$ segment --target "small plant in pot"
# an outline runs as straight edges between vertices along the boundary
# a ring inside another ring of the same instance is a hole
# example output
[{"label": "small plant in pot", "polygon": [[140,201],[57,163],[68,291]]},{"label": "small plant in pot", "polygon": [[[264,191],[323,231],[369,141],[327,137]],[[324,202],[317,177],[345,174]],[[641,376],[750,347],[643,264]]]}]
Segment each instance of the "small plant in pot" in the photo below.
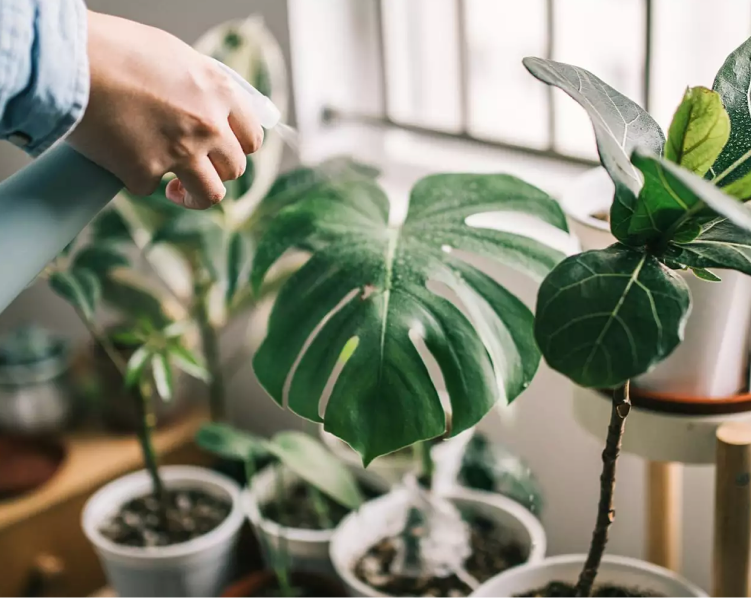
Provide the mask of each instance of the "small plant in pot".
[{"label": "small plant in pot", "polygon": [[[697,277],[711,281],[719,279],[709,269],[729,269],[751,274],[747,254],[751,247],[751,213],[741,202],[751,196],[751,145],[748,141],[751,116],[743,89],[748,89],[751,78],[747,67],[751,45],[746,44],[733,54],[719,74],[714,89],[688,88],[669,128],[667,140],[658,125],[644,110],[590,73],[574,66],[533,58],[523,61],[534,76],[565,91],[588,111],[593,123],[602,163],[616,186],[610,214],[611,232],[619,242],[607,248],[588,251],[566,259],[549,274],[539,289],[535,328],[536,338],[547,363],[580,386],[608,391],[613,401],[604,452],[600,496],[591,544],[587,556],[549,562],[523,572],[508,573],[489,583],[482,595],[592,596],[609,595],[701,595],[700,591],[678,577],[644,563],[625,565],[625,559],[604,556],[610,527],[615,517],[614,497],[616,465],[630,408],[629,381],[653,368],[680,344],[691,305],[690,292],[679,272],[690,268]],[[508,585],[529,585],[533,587],[511,589]],[[581,570],[574,579],[572,569]]]},{"label": "small plant in pot", "polygon": [[[282,287],[272,309],[267,335],[254,357],[254,368],[261,384],[278,403],[321,425],[361,455],[365,463],[419,442],[454,437],[475,426],[499,399],[509,402],[527,388],[539,364],[540,355],[533,338],[533,316],[531,310],[496,281],[469,263],[464,252],[506,264],[539,281],[566,255],[554,242],[569,241],[565,218],[557,203],[542,191],[509,175],[446,174],[428,177],[414,185],[406,218],[402,223],[389,223],[389,199],[376,181],[358,178],[334,184],[324,181],[311,188],[297,190],[297,200],[280,211],[271,222],[256,251],[251,277],[254,286],[261,286],[269,269],[289,250],[306,250],[312,256]],[[382,595],[355,575],[358,561],[384,540],[410,529],[410,507],[420,508],[424,518],[444,514],[443,526],[425,527],[417,547],[437,546],[436,561],[421,552],[421,566],[429,572],[423,592],[435,584],[465,578],[458,591],[466,595],[478,582],[465,576],[472,551],[472,531],[460,511],[469,511],[495,525],[486,538],[523,548],[519,560],[539,560],[544,552],[544,535],[538,521],[523,507],[498,495],[490,500],[465,489],[452,490],[445,500],[414,484],[368,503],[341,522],[330,548],[334,566],[356,595]],[[482,216],[499,212],[513,215],[502,230],[494,229]],[[523,220],[534,219],[544,236],[532,236],[513,219],[521,214]],[[450,409],[443,407],[433,376],[440,371]],[[411,593],[417,593],[414,561],[409,562]]]},{"label": "small plant in pot", "polygon": [[[267,440],[222,424],[206,424],[198,433],[196,439],[201,447],[219,456],[243,463],[249,488],[244,492],[245,510],[254,528],[275,578],[260,577],[256,572],[235,586],[245,587],[243,595],[278,596],[282,597],[315,595],[315,587],[328,586],[327,595],[341,595],[339,587],[324,576],[333,574],[328,556],[330,539],[334,528],[349,511],[359,508],[364,499],[378,496],[385,490],[374,489],[365,482],[358,482],[354,475],[318,441],[302,432],[288,431],[279,433]],[[270,459],[271,464],[258,471],[258,465]],[[268,586],[264,589],[248,589],[262,583]]]}]

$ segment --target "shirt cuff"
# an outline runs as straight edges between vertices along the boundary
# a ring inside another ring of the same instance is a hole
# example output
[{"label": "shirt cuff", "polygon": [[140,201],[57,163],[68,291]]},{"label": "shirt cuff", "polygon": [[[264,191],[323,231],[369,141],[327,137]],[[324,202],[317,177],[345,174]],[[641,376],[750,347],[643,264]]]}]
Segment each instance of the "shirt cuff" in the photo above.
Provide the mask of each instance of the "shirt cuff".
[{"label": "shirt cuff", "polygon": [[39,155],[69,133],[82,118],[88,102],[90,82],[87,43],[87,10],[82,0],[41,0],[36,3],[33,36],[33,42],[30,48],[29,78],[26,87],[8,102],[2,118],[5,137],[33,156]]}]

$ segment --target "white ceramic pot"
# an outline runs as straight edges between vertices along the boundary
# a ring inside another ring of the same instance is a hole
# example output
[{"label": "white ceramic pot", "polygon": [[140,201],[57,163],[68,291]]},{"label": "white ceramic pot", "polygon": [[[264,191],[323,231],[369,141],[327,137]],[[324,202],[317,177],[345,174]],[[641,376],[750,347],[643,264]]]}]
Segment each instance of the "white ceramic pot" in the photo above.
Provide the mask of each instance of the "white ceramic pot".
[{"label": "white ceramic pot", "polygon": [[[330,549],[331,560],[336,571],[353,597],[382,597],[384,594],[365,584],[354,575],[354,566],[369,548],[385,537],[396,535],[403,524],[401,519],[410,496],[406,488],[398,488],[386,495],[364,504],[361,509],[348,515],[340,524],[332,537]],[[471,509],[509,531],[528,552],[528,562],[538,562],[544,558],[546,547],[546,537],[540,521],[522,506],[500,495],[457,488],[444,495],[460,509]]]},{"label": "white ceramic pot", "polygon": [[[248,518],[261,542],[263,551],[266,556],[267,564],[272,564],[267,547],[276,551],[285,543],[292,569],[296,571],[315,572],[334,575],[334,572],[329,555],[329,545],[335,529],[317,530],[281,526],[277,523],[262,517],[260,507],[278,497],[278,467],[267,467],[255,476],[249,489],[243,491],[243,507]],[[281,482],[286,491],[299,481],[298,477],[286,469]],[[369,480],[360,479],[363,483],[383,492],[388,490],[387,486],[375,485]]]},{"label": "white ceramic pot", "polygon": [[[682,273],[690,289],[692,298],[692,311],[687,323],[684,342],[668,357],[650,372],[636,379],[634,383],[637,387],[656,392],[705,397],[722,398],[733,395],[744,388],[751,328],[751,277],[733,271],[716,270],[722,281],[715,284],[699,279],[690,272]],[[584,250],[603,248],[616,242],[606,222],[592,217],[593,213],[608,211],[613,199],[614,186],[606,172],[601,166],[586,173],[576,180],[561,198],[561,205],[569,217],[572,231],[578,236]]]},{"label": "white ceramic pot", "polygon": [[[577,580],[585,560],[585,555],[564,555],[548,558],[535,564],[525,564],[506,571],[489,580],[473,593],[470,597],[484,597],[507,598],[516,596],[545,586],[552,581],[560,581],[574,584]],[[664,597],[707,597],[706,593],[676,573],[641,560],[615,556],[605,556],[602,561],[596,584],[609,584],[646,590]]]},{"label": "white ceramic pot", "polygon": [[234,550],[244,518],[240,502],[240,487],[228,478],[203,468],[183,466],[169,466],[159,470],[168,489],[200,489],[229,498],[232,503],[231,512],[219,526],[207,534],[187,542],[164,547],[140,548],[117,545],[98,532],[101,524],[125,503],[134,498],[147,494],[151,489],[151,480],[145,470],[122,477],[104,486],[89,499],[83,510],[82,523],[84,533],[94,546],[113,589],[120,597],[205,597],[218,595],[229,582],[232,572]]}]

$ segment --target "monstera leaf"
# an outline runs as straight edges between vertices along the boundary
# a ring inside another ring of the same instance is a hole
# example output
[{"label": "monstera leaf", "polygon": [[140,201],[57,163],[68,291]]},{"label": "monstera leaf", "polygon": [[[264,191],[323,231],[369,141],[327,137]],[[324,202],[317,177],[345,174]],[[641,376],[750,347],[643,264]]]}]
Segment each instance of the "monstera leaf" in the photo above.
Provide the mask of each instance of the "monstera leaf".
[{"label": "monstera leaf", "polygon": [[620,241],[628,242],[628,223],[634,211],[637,197],[642,185],[640,174],[630,160],[631,153],[638,147],[660,155],[665,141],[663,132],[653,118],[637,104],[606,84],[590,72],[575,66],[538,58],[525,58],[523,64],[533,76],[547,84],[558,87],[565,92],[585,109],[592,122],[603,167],[607,170],[616,187],[616,197],[611,209],[611,230]]},{"label": "monstera leaf", "polygon": [[[538,366],[539,354],[532,337],[533,315],[527,307],[494,280],[459,257],[455,251],[464,251],[509,265],[539,280],[563,257],[562,253],[536,240],[513,232],[511,225],[519,214],[566,232],[566,221],[556,202],[536,188],[507,175],[435,175],[420,181],[412,190],[407,218],[400,226],[389,226],[389,202],[377,183],[364,177],[315,187],[305,197],[281,211],[271,223],[256,252],[251,283],[258,289],[270,267],[288,250],[301,247],[314,251],[310,260],[283,286],[272,310],[267,336],[254,357],[254,368],[265,389],[277,401],[305,418],[324,423],[325,429],[349,443],[369,463],[373,458],[446,433],[447,422],[434,382],[419,348],[422,344],[440,370],[451,404],[451,436],[476,424],[499,398],[510,402],[528,386]],[[467,226],[467,217],[490,212],[507,213],[508,231]],[[318,406],[330,380],[335,380],[324,411]]]}]

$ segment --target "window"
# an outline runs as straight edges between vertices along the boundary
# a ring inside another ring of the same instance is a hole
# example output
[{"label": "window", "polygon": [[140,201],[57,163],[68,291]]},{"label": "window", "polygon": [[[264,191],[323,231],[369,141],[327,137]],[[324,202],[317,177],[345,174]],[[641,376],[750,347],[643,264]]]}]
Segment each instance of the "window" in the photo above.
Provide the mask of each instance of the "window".
[{"label": "window", "polygon": [[520,64],[525,55],[543,56],[585,67],[648,109],[665,129],[687,85],[711,86],[715,74],[727,54],[751,35],[751,0],[623,0],[292,0],[292,44],[306,49],[304,57],[293,51],[296,70],[311,83],[310,69],[324,74],[328,83],[311,96],[311,85],[298,91],[313,111],[308,116],[319,120],[322,107],[339,118],[382,122],[406,128],[466,138],[581,162],[596,160],[593,134],[585,113],[562,93],[537,82]]}]

